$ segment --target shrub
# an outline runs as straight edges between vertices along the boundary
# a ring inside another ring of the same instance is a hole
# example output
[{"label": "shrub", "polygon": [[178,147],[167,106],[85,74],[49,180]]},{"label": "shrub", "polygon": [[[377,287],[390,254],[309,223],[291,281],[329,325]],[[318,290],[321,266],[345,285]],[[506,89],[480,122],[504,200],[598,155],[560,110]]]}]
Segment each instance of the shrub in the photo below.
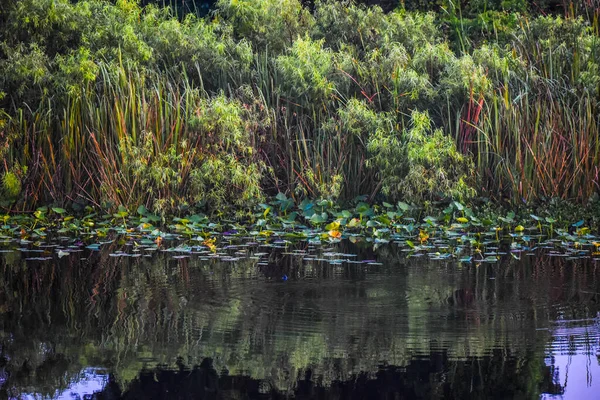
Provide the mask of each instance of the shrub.
[{"label": "shrub", "polygon": [[415,111],[411,116],[411,128],[401,132],[380,130],[369,140],[368,149],[371,154],[370,165],[375,168],[381,181],[383,193],[392,200],[404,200],[418,203],[448,197],[463,201],[467,200],[475,195],[473,187],[473,167],[471,161],[457,151],[456,146],[452,138],[444,135],[440,129],[432,130],[428,113]]},{"label": "shrub", "polygon": [[258,50],[266,50],[272,54],[277,54],[283,51],[299,36],[304,36],[313,22],[313,18],[298,0],[218,0],[217,7],[219,14],[226,18],[228,23],[232,25],[234,33],[240,38],[244,38],[253,44],[254,48]]},{"label": "shrub", "polygon": [[0,192],[0,202],[4,202],[6,201],[11,202],[17,199],[21,193],[22,189],[22,185],[20,180],[17,175],[13,172],[9,171],[10,172],[5,172],[2,176],[1,182],[2,184]]},{"label": "shrub", "polygon": [[288,54],[278,56],[276,62],[282,76],[282,91],[293,103],[302,100],[304,104],[317,104],[324,103],[330,100],[335,87],[331,79],[334,69],[332,52],[323,48],[323,41],[314,41],[307,37],[297,39],[290,49]]}]

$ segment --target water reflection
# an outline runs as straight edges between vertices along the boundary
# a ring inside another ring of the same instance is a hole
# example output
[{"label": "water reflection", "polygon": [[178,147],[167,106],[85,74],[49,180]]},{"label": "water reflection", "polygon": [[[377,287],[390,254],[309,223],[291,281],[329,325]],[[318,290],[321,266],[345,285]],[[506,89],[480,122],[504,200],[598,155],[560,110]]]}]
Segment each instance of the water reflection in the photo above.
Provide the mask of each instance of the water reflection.
[{"label": "water reflection", "polygon": [[[61,258],[42,247],[34,248],[52,260],[28,260],[24,251],[2,252],[0,259],[0,397],[35,395],[53,397],[72,392],[86,393],[86,381],[100,382],[125,394],[160,364],[173,374],[187,366],[207,369],[208,357],[220,388],[233,386],[220,379],[238,379],[246,385],[258,385],[256,395],[334,396],[328,398],[348,398],[343,390],[387,390],[427,397],[464,398],[485,396],[535,398],[542,394],[586,395],[600,389],[599,345],[600,278],[594,260],[570,260],[541,254],[518,261],[508,257],[499,264],[476,265],[405,258],[393,245],[373,251],[346,243],[328,250],[304,244],[291,248],[272,248],[233,242],[225,261],[194,254],[178,259],[170,252],[139,252],[140,257],[114,257],[119,249],[133,255],[135,248],[110,247],[100,252],[73,252]],[[89,377],[93,370],[100,377],[95,381]],[[332,257],[354,262],[331,262]],[[381,264],[358,262],[377,259]]]},{"label": "water reflection", "polygon": [[282,393],[267,380],[262,381],[246,376],[232,376],[226,371],[217,373],[210,359],[203,360],[202,364],[191,369],[181,366],[178,370],[159,368],[143,371],[123,390],[113,379],[102,392],[96,394],[96,399],[120,398],[129,399],[158,398],[201,398],[205,399],[250,398],[279,399],[290,395],[297,399],[330,399],[445,398],[532,398],[536,396],[540,387],[552,392],[562,393],[562,388],[551,381],[551,368],[542,367],[540,380],[532,383],[529,374],[531,368],[537,372],[539,365],[530,365],[531,358],[520,360],[497,349],[491,355],[478,359],[471,358],[463,361],[449,361],[445,353],[433,353],[428,357],[419,357],[412,360],[405,367],[381,366],[374,372],[353,374],[344,380],[336,380],[324,386],[322,382],[322,376],[315,376],[310,369],[297,378],[296,386],[291,393]]}]

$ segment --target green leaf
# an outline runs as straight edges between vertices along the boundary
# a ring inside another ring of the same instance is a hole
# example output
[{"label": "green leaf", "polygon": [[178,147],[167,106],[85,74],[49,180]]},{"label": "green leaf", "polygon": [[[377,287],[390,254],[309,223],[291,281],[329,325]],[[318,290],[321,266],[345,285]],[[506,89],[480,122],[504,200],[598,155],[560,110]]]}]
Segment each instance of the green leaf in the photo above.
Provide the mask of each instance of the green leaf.
[{"label": "green leaf", "polygon": [[314,224],[320,224],[326,222],[326,217],[322,217],[324,216],[321,214],[315,213],[310,219],[310,221]]},{"label": "green leaf", "polygon": [[351,219],[347,225],[349,228],[353,228],[359,226],[360,226],[360,220],[357,218],[353,218],[352,221]]},{"label": "green leaf", "polygon": [[342,216],[347,219],[352,217],[352,213],[351,212],[347,210],[343,210],[341,213]]},{"label": "green leaf", "polygon": [[290,212],[285,220],[285,221],[289,223],[294,222],[298,214],[297,212]]},{"label": "green leaf", "polygon": [[137,209],[137,213],[140,215],[145,216],[148,214],[148,210],[147,209],[144,205],[140,205]]},{"label": "green leaf", "polygon": [[407,203],[400,201],[397,204],[398,208],[405,212],[409,210],[410,209],[410,205],[407,204]]},{"label": "green leaf", "polygon": [[287,200],[287,196],[283,193],[279,192],[276,196],[275,198],[280,201],[285,201]]},{"label": "green leaf", "polygon": [[124,218],[128,216],[128,212],[126,211],[120,211],[117,213],[112,215],[116,218]]},{"label": "green leaf", "polygon": [[305,199],[300,203],[301,204],[297,207],[301,210],[306,213],[307,211],[312,209],[313,207],[314,209],[314,203],[313,203],[306,199]]},{"label": "green leaf", "polygon": [[358,204],[355,209],[355,212],[359,214],[365,214],[370,211],[371,211],[371,207],[366,203],[362,202]]},{"label": "green leaf", "polygon": [[427,216],[422,220],[425,222],[431,226],[433,226],[431,227],[437,226],[437,219],[431,216]]},{"label": "green leaf", "polygon": [[56,207],[52,208],[52,211],[58,214],[63,214],[67,211],[66,210],[62,208],[61,208]]}]

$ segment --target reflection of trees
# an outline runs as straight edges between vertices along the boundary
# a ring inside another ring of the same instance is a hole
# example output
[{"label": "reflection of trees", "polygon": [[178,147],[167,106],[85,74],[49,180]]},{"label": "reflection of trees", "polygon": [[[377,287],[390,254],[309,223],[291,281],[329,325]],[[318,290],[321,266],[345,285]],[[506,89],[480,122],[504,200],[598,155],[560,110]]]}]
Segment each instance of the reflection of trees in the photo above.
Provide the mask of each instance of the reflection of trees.
[{"label": "reflection of trees", "polygon": [[105,389],[96,395],[96,400],[120,398],[127,399],[151,398],[156,399],[220,399],[243,398],[280,399],[292,394],[297,399],[378,399],[401,398],[415,399],[446,398],[453,399],[500,398],[533,399],[539,397],[541,384],[552,393],[562,393],[562,388],[553,383],[550,368],[545,366],[533,354],[523,362],[511,356],[509,351],[495,350],[487,357],[450,361],[445,353],[432,353],[427,357],[413,360],[403,367],[391,366],[380,366],[376,372],[362,372],[323,385],[310,369],[299,375],[293,389],[287,393],[282,393],[266,382],[247,376],[216,372],[211,359],[204,359],[200,365],[189,370],[180,364],[178,369],[155,368],[141,371],[137,377],[122,388],[113,378]]},{"label": "reflection of trees", "polygon": [[[14,256],[0,258],[0,299],[2,303],[2,351],[6,371],[14,371],[2,389],[51,393],[57,388],[64,388],[86,365],[108,366],[120,383],[134,379],[142,368],[159,363],[172,365],[179,355],[187,365],[199,364],[204,357],[212,357],[218,370],[225,367],[234,375],[248,375],[255,379],[268,379],[268,384],[284,391],[292,389],[306,368],[311,368],[324,384],[347,379],[349,373],[374,370],[382,360],[403,367],[415,362],[415,357],[429,357],[431,352],[441,352],[452,360],[472,360],[467,364],[454,363],[454,374],[496,375],[498,379],[514,370],[513,358],[523,378],[531,381],[531,394],[543,379],[544,342],[550,335],[534,330],[555,317],[551,304],[561,303],[564,317],[582,318],[597,310],[599,281],[592,264],[542,256],[518,262],[508,259],[499,265],[462,266],[451,263],[433,263],[423,259],[406,259],[392,246],[377,251],[382,267],[357,264],[331,265],[325,262],[302,262],[302,258],[277,250],[270,255],[266,266],[245,257],[234,262],[201,261],[197,256],[176,260],[167,252],[139,258],[110,257],[110,251],[91,254],[83,261],[79,252],[52,262],[26,262]],[[345,244],[335,251],[360,254],[358,258],[374,258],[370,253]],[[487,365],[475,362],[491,356]],[[495,354],[496,349],[505,349],[505,353]]]}]

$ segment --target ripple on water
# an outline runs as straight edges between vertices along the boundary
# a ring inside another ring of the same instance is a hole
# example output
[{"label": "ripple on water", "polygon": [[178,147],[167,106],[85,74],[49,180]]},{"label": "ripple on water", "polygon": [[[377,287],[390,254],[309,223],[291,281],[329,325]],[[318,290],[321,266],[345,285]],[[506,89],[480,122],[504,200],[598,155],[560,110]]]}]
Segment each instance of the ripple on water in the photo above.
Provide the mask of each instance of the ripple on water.
[{"label": "ripple on water", "polygon": [[[131,249],[113,246],[106,250],[52,258],[46,262],[24,262],[35,252],[1,252],[0,257],[3,330],[10,339],[2,350],[18,361],[22,352],[31,360],[45,361],[48,351],[38,354],[29,341],[48,342],[75,360],[102,360],[121,375],[158,362],[172,365],[179,356],[193,364],[208,356],[235,374],[245,370],[251,376],[285,387],[305,368],[311,368],[316,375],[345,378],[361,371],[375,371],[381,363],[407,368],[417,365],[432,368],[426,380],[449,379],[451,372],[463,369],[468,382],[486,381],[479,373],[479,362],[487,364],[492,371],[501,371],[507,365],[530,365],[517,372],[532,381],[549,372],[541,369],[545,361],[565,394],[573,393],[574,381],[591,388],[600,380],[595,359],[599,341],[600,279],[592,260],[572,260],[540,254],[518,260],[507,257],[494,264],[459,263],[449,260],[405,259],[403,249],[393,245],[381,247],[376,251],[360,249],[345,242],[331,248],[280,246],[231,246],[213,254],[190,251],[153,252],[151,257],[130,257]],[[590,375],[595,379],[581,382],[573,377]],[[519,382],[505,381],[504,388]],[[573,369],[580,363],[588,368]]]}]

